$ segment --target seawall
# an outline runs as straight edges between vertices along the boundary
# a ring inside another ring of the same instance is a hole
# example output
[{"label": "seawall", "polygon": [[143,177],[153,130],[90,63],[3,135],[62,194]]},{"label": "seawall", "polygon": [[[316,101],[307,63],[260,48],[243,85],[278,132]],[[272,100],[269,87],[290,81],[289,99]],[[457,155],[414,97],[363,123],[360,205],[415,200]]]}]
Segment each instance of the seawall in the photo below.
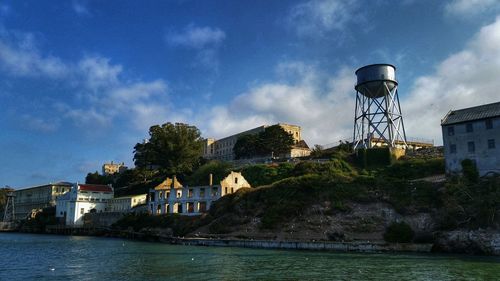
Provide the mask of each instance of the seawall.
[{"label": "seawall", "polygon": [[313,242],[299,241],[285,241],[263,240],[243,240],[221,239],[186,238],[170,238],[166,240],[160,239],[160,241],[180,245],[203,246],[230,247],[256,248],[271,249],[304,250],[333,251],[344,252],[411,252],[426,253],[430,252],[432,248],[432,244],[420,244],[406,243],[400,244],[394,243],[372,242],[325,242],[317,241]]}]

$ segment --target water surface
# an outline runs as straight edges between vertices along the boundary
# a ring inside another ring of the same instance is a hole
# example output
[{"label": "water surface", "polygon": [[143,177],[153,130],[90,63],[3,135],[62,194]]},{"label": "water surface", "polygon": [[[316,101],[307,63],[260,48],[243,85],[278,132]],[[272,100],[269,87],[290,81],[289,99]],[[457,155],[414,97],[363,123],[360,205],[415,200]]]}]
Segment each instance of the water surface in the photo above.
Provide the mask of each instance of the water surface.
[{"label": "water surface", "polygon": [[500,280],[500,257],[486,257],[442,255],[386,254],[331,253],[325,252],[277,250],[181,246],[116,239],[72,236],[40,235],[9,233],[0,233],[0,280]]}]

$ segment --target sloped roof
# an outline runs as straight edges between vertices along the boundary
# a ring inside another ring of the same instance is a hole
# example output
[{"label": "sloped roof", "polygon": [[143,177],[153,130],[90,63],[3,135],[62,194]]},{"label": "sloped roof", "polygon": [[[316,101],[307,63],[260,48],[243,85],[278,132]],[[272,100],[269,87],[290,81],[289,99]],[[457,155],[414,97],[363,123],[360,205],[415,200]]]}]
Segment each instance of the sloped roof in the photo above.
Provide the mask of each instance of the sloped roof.
[{"label": "sloped roof", "polygon": [[79,184],[79,190],[84,191],[104,192],[113,192],[113,190],[110,186],[106,185],[88,184]]},{"label": "sloped roof", "polygon": [[441,120],[441,125],[447,125],[466,122],[471,121],[478,120],[500,116],[500,101],[495,103],[488,104],[457,110],[452,110]]},{"label": "sloped roof", "polygon": [[291,147],[293,148],[302,148],[309,149],[309,147],[305,141],[304,140],[300,140],[300,141],[296,143],[296,144]]},{"label": "sloped roof", "polygon": [[164,190],[172,188],[181,188],[183,187],[181,183],[179,182],[175,176],[174,175],[173,179],[167,177],[165,180],[154,188],[156,190]]}]

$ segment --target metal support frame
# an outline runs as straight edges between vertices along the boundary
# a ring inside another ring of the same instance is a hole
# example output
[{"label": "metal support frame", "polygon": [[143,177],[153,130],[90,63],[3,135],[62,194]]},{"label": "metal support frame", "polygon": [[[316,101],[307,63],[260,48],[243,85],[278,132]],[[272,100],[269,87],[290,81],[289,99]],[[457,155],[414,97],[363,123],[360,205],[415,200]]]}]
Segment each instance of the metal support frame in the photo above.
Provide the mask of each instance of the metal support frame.
[{"label": "metal support frame", "polygon": [[[371,148],[372,144],[371,140],[375,138],[384,142],[390,147],[394,147],[398,144],[406,148],[407,144],[406,135],[399,100],[397,85],[394,86],[392,90],[388,87],[387,82],[383,81],[378,89],[376,93],[369,93],[369,95],[363,95],[358,89],[356,92],[356,99],[354,125],[353,140],[353,149],[364,148]],[[378,98],[370,98],[379,96],[380,91],[388,93]]]},{"label": "metal support frame", "polygon": [[15,220],[14,201],[14,199],[15,195],[13,191],[6,193],[7,200],[6,201],[4,212],[3,222],[14,222]]}]

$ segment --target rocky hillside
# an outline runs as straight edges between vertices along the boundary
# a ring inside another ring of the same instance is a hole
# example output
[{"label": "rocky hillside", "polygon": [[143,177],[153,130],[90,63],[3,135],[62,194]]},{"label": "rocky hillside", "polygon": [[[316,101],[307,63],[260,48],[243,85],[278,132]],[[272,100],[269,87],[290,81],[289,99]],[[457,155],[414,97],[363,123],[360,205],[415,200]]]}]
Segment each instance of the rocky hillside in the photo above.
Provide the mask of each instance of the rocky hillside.
[{"label": "rocky hillside", "polygon": [[[149,223],[145,222],[151,218],[128,217],[116,226],[123,228],[133,226],[137,229],[160,226],[172,229],[172,235],[194,237],[323,241],[380,241],[426,243],[435,243],[435,250],[495,254],[500,254],[498,237],[494,235],[500,228],[500,178],[480,178],[467,174],[462,178],[452,178],[442,182],[429,182],[418,179],[444,173],[443,158],[418,158],[399,161],[387,167],[364,169],[337,158],[325,163],[300,163],[282,173],[266,173],[267,182],[272,182],[272,174],[279,179],[273,183],[255,188],[239,190],[236,194],[226,195],[214,204],[209,213],[197,218],[183,218],[173,215],[155,218]],[[455,248],[452,239],[464,242]]]}]

